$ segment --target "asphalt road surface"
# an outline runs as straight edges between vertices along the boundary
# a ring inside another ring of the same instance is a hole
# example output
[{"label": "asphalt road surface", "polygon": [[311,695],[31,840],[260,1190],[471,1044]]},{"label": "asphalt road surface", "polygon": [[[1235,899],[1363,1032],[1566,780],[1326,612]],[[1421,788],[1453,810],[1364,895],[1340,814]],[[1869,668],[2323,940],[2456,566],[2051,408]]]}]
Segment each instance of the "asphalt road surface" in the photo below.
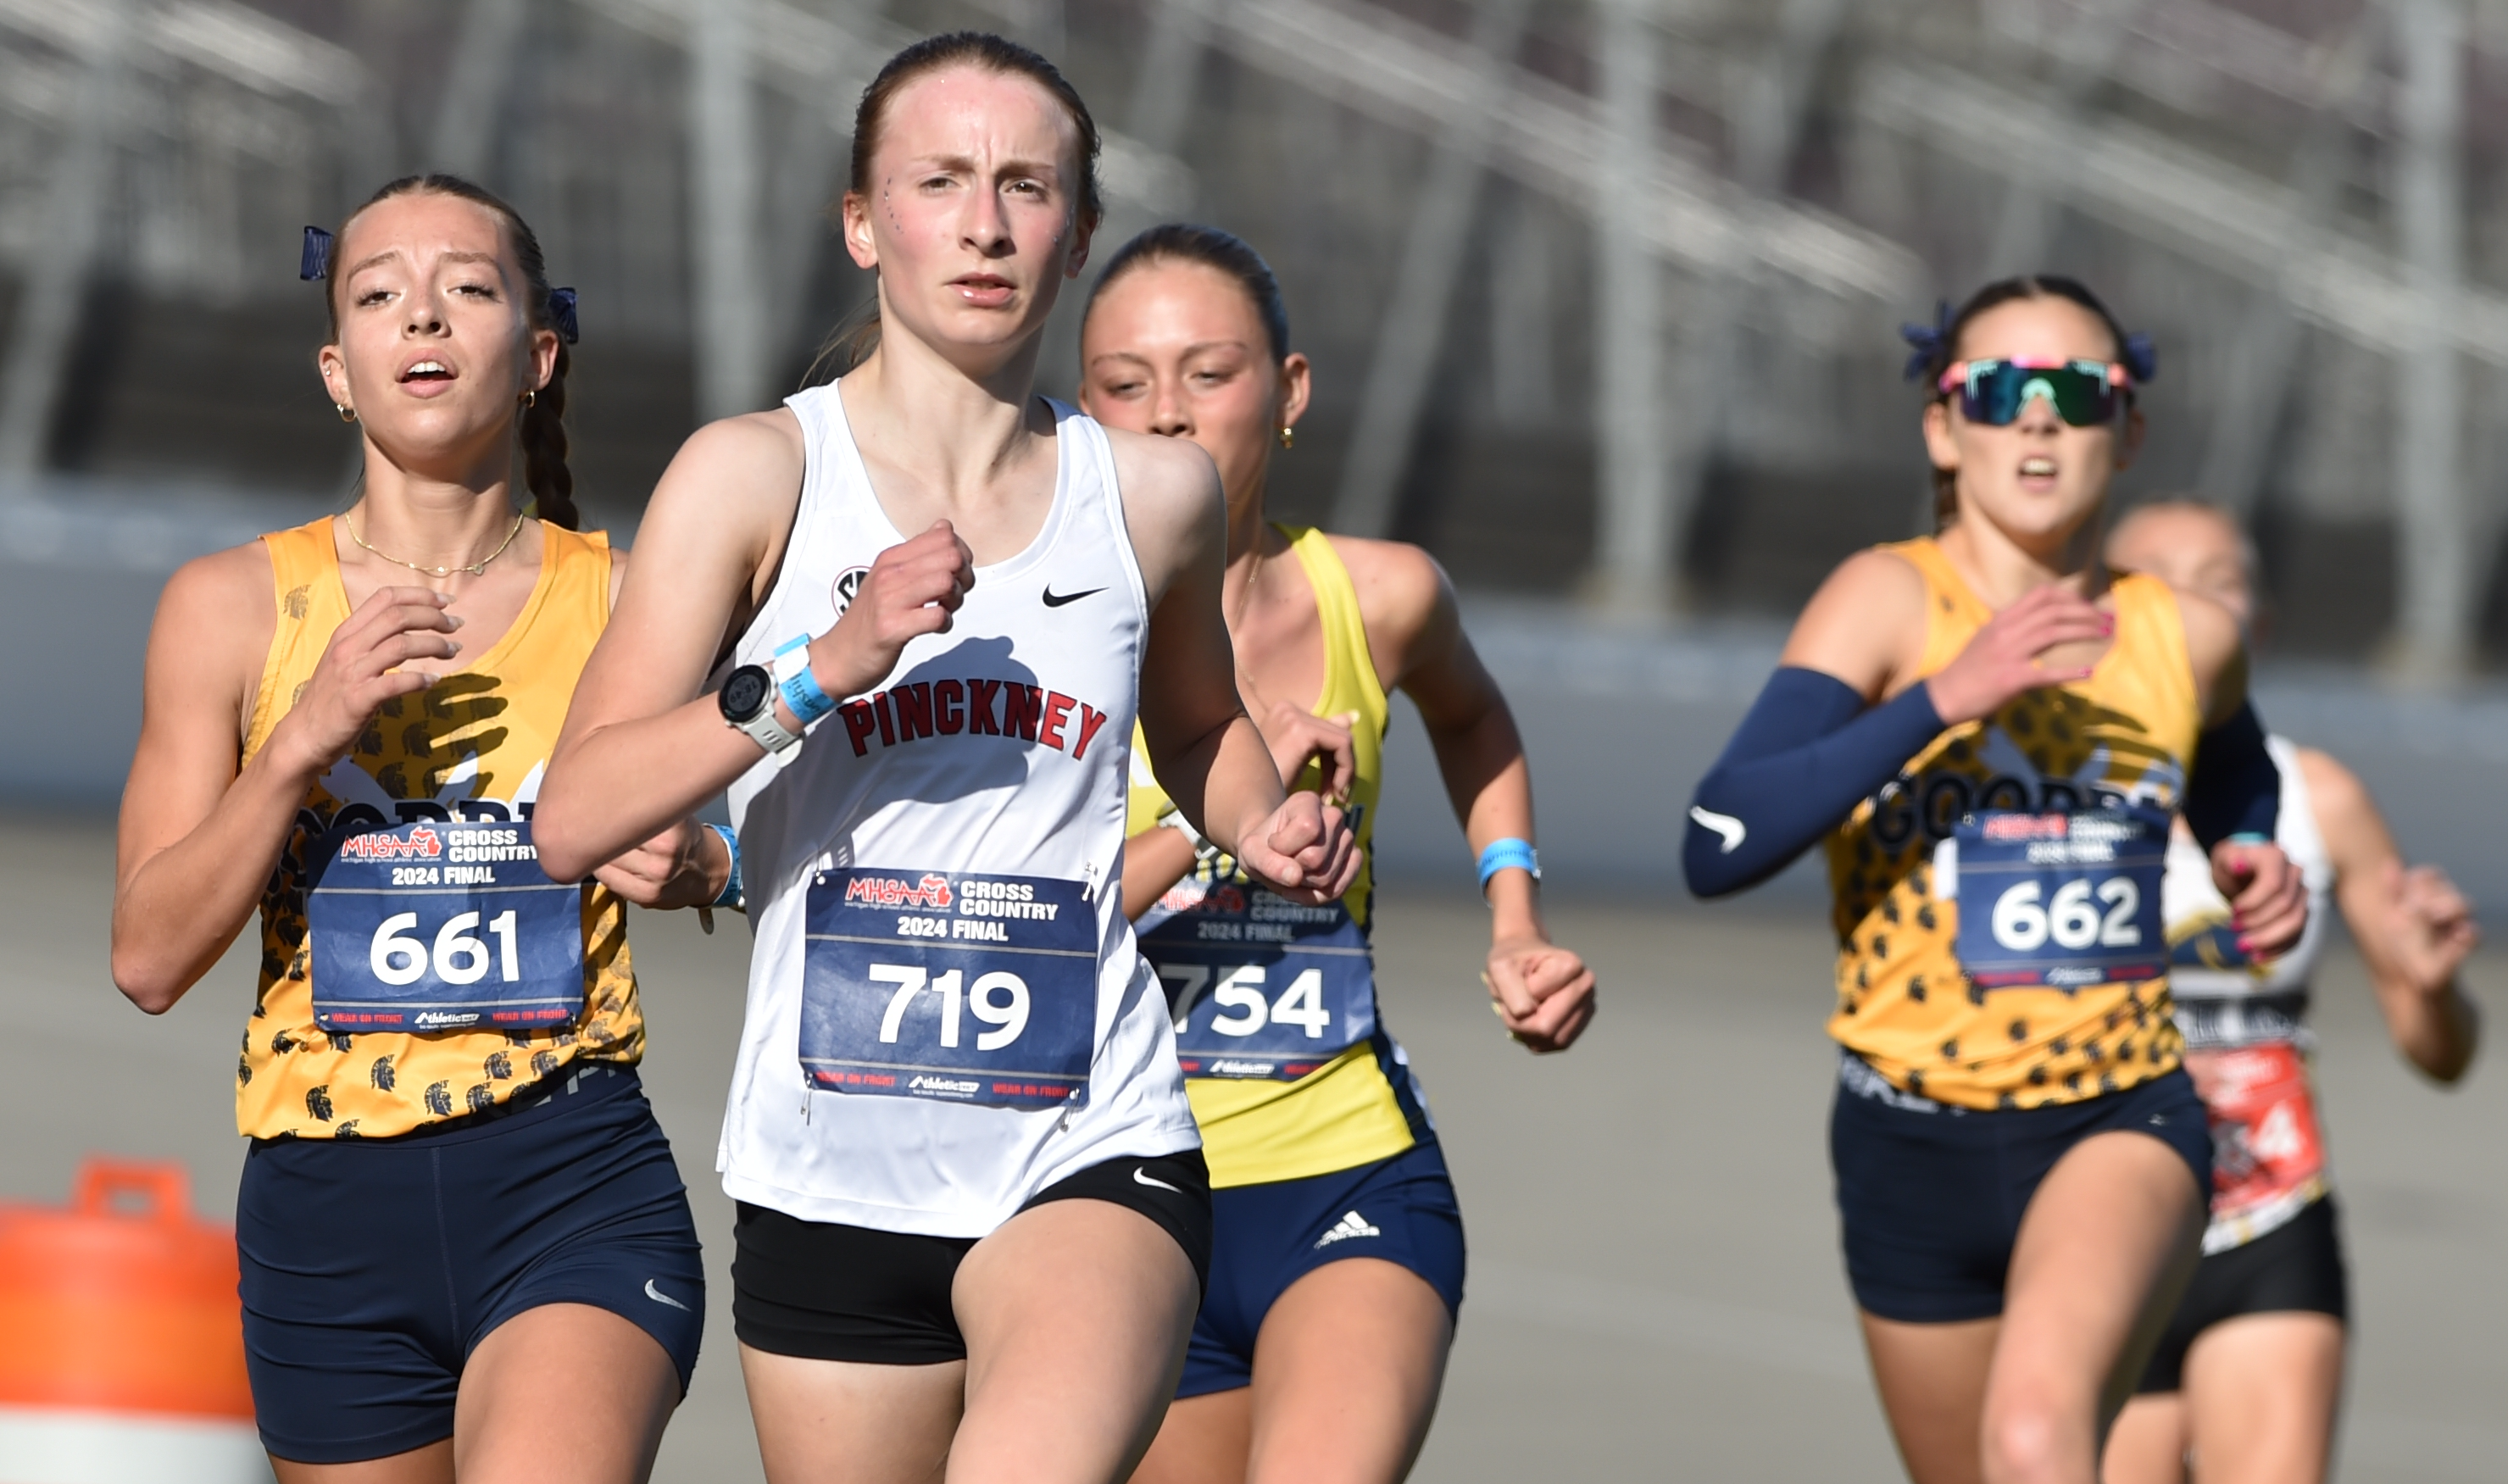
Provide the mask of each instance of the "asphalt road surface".
[{"label": "asphalt road surface", "polygon": [[[1440,1484],[1523,1479],[1884,1480],[1899,1476],[1864,1370],[1837,1260],[1824,1141],[1833,1056],[1823,1035],[1826,949],[1817,912],[1788,902],[1707,910],[1673,902],[1553,900],[1553,929],[1600,968],[1604,1008],[1583,1046],[1537,1061],[1504,1040],[1476,980],[1485,917],[1468,895],[1386,891],[1378,941],[1388,1020],[1423,1072],[1459,1187],[1472,1244],[1468,1298],[1439,1420],[1416,1477]],[[2508,1078],[2485,1064],[2455,1093],[2430,1091],[2386,1047],[2356,960],[2338,947],[2319,985],[2323,1092],[2352,1259],[2358,1333],[2342,1455],[2346,1478],[2403,1483],[2497,1479],[2508,1437],[2501,1411],[2508,1293],[2495,1258],[2508,1241]],[[204,1213],[228,1219],[241,1150],[230,1124],[234,1046],[251,995],[251,958],[233,951],[173,1013],[152,1021],[120,1000],[105,974],[112,841],[101,822],[16,818],[0,832],[0,1200],[63,1201],[78,1158],[89,1151],[184,1161]],[[707,1346],[691,1396],[670,1428],[657,1479],[728,1484],[759,1478],[729,1329],[729,1209],[710,1167],[739,1014],[748,934],[736,917],[708,939],[689,914],[637,914],[631,927],[652,1035],[645,1081],[680,1153],[714,1275]],[[2467,978],[2496,1012],[2508,960],[2487,955]]]}]

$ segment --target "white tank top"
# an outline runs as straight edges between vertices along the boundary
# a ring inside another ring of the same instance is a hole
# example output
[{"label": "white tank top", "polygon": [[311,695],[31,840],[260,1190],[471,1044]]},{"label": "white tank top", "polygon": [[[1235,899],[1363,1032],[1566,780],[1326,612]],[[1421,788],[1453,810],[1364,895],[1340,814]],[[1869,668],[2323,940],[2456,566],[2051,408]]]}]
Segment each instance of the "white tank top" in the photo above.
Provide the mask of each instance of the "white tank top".
[{"label": "white tank top", "polygon": [[[1198,1147],[1163,999],[1119,906],[1128,764],[1148,608],[1102,427],[1054,402],[1058,468],[1052,507],[1031,546],[1006,562],[982,568],[948,632],[915,639],[878,688],[841,702],[782,759],[764,758],[729,788],[755,938],[745,1020],[718,1159],[727,1194],[805,1219],[952,1238],[985,1236],[1040,1190],[1091,1164]],[[735,649],[735,663],[769,664],[777,649],[830,628],[880,551],[904,541],[876,501],[834,385],[789,398],[805,436],[806,467],[794,525],[773,591]]]},{"label": "white tank top", "polygon": [[2172,951],[2170,979],[2177,1019],[2190,1050],[2222,1050],[2270,1042],[2305,1042],[2309,982],[2323,948],[2334,876],[2294,743],[2275,734],[2266,744],[2281,775],[2275,841],[2301,870],[2308,897],[2308,919],[2301,941],[2286,954],[2258,965],[2237,948],[2229,905],[2214,886],[2208,857],[2182,829],[2172,836],[2163,882],[2163,915]]}]

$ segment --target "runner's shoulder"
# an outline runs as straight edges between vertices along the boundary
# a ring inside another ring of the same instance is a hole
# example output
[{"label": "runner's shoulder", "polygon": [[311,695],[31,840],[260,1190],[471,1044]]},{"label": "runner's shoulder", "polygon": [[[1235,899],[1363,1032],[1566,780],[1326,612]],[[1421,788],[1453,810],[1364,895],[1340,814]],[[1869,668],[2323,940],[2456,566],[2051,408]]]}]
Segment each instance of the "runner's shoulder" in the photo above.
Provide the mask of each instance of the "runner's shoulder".
[{"label": "runner's shoulder", "polygon": [[1457,605],[1449,576],[1430,553],[1411,542],[1327,534],[1327,539],[1348,574],[1371,648],[1406,655],[1420,635],[1455,623]]},{"label": "runner's shoulder", "polygon": [[1876,546],[1850,555],[1824,580],[1798,617],[1779,661],[1782,665],[1821,670],[1872,696],[1922,652],[1928,620],[1925,577],[1911,561],[1899,554]]}]

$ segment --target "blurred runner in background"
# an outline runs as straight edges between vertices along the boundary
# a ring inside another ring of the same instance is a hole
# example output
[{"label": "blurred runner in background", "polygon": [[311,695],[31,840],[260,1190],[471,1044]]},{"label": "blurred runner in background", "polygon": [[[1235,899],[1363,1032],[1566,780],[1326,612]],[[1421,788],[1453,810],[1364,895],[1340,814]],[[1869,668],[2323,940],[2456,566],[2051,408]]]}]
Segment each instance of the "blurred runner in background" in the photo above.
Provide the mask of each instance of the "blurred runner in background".
[{"label": "blurred runner in background", "polygon": [[2141,442],[2135,391],[2154,372],[2152,352],[2078,281],[2044,277],[1997,281],[1909,338],[1929,393],[1922,425],[1936,478],[1937,536],[1872,549],[1841,564],[1799,618],[1775,676],[1695,795],[1683,864],[1694,892],[1717,897],[1759,882],[1826,837],[1839,948],[1832,1034],[1843,1048],[1830,1134],[1845,1257],[1881,1395],[1906,1465],[1919,1484],[2007,1481],[2092,1484],[2103,1437],[2194,1258],[2212,1149],[2170,1019],[2160,883],[2171,819],[2186,815],[2252,952],[2285,951],[2307,920],[2302,880],[2270,837],[2279,785],[2246,691],[2237,620],[2211,600],[2104,569],[2096,543],[2110,483]]},{"label": "blurred runner in background", "polygon": [[[2260,960],[2241,949],[2197,848],[2181,827],[2171,845],[2165,891],[2175,1019],[2186,1039],[2185,1062],[2209,1112],[2215,1150],[2214,1188],[2201,1263],[2107,1448],[2107,1484],[2178,1484],[2192,1476],[2267,1484],[2309,1484],[2327,1477],[2343,1366],[2349,1291],[2310,1075],[2309,990],[2328,929],[2324,908],[2335,902],[2360,949],[2394,1044],[2421,1072],[2443,1085],[2460,1079],[2475,1055],[2479,1018],[2454,977],[2480,938],[2468,904],[2437,867],[2407,868],[2366,788],[2335,759],[2276,735],[2268,740],[2282,779],[2275,837],[2305,876],[2311,904],[2307,931],[2288,952]],[[2252,625],[2258,577],[2252,545],[2225,512],[2188,501],[2138,506],[2108,540],[2109,563],[2203,595]]]},{"label": "blurred runner in background", "polygon": [[[1135,766],[1124,881],[1125,908],[1141,925],[1143,950],[1165,982],[1215,1194],[1213,1270],[1175,1403],[1136,1479],[1163,1484],[1401,1480],[1411,1469],[1432,1418],[1463,1288],[1465,1244],[1455,1194],[1409,1058],[1382,1022],[1369,946],[1374,878],[1367,863],[1342,902],[1308,909],[1280,901],[1200,837],[1151,774]],[[1273,274],[1250,244],[1214,228],[1171,224],[1147,230],[1115,254],[1094,288],[1083,331],[1083,406],[1110,426],[1194,441],[1211,454],[1225,482],[1229,538],[1223,605],[1236,660],[1236,686],[1290,785],[1346,800],[1362,849],[1373,835],[1391,689],[1417,702],[1494,913],[1485,978],[1507,1031],[1536,1054],[1569,1046],[1591,1018],[1596,981],[1575,952],[1552,945],[1540,918],[1529,768],[1506,702],[1471,649],[1443,571],[1419,547],[1267,522],[1263,500],[1273,448],[1289,448],[1309,395],[1309,362],[1290,348],[1287,316]]]}]

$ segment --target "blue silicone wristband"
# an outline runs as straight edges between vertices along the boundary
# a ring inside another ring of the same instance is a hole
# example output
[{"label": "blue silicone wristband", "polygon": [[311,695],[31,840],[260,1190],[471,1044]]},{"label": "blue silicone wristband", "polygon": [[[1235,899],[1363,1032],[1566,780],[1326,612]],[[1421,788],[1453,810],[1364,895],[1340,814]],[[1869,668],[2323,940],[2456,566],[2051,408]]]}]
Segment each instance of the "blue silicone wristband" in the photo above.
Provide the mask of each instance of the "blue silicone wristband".
[{"label": "blue silicone wristband", "polygon": [[1530,842],[1520,838],[1509,837],[1494,841],[1482,851],[1478,859],[1479,884],[1484,893],[1491,878],[1499,871],[1509,869],[1524,869],[1537,881],[1540,876],[1536,850]]},{"label": "blue silicone wristband", "polygon": [[736,909],[745,906],[745,891],[742,878],[740,851],[736,832],[728,826],[717,824],[707,825],[722,838],[729,855],[730,867],[723,889],[712,905],[718,907]]},{"label": "blue silicone wristband", "polygon": [[[779,690],[788,707],[805,727],[833,710],[836,703],[819,685],[805,655],[810,637],[803,635],[789,641],[775,651],[776,668],[791,670],[780,682]],[[803,651],[798,665],[786,665],[785,658],[795,650]]]}]

